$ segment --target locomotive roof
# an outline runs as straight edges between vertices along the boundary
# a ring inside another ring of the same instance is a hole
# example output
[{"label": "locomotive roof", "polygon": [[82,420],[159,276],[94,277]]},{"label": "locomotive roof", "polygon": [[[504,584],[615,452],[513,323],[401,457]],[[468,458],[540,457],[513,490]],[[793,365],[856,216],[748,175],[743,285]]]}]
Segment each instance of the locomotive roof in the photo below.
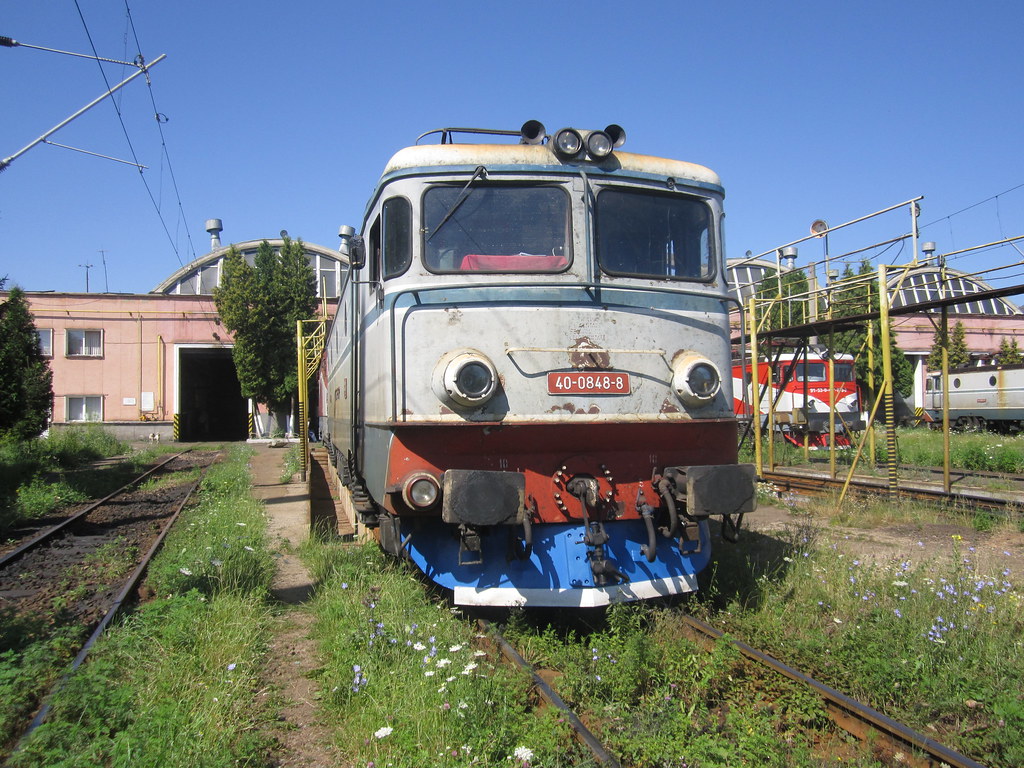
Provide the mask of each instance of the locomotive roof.
[{"label": "locomotive roof", "polygon": [[384,177],[427,171],[443,166],[453,169],[464,167],[470,171],[483,165],[489,172],[531,170],[543,171],[562,170],[573,173],[580,167],[595,175],[620,175],[661,179],[672,178],[691,185],[702,186],[723,193],[719,176],[709,168],[684,161],[617,151],[601,162],[562,162],[547,145],[485,144],[465,144],[450,143],[411,146],[401,150],[392,157],[385,168]]}]

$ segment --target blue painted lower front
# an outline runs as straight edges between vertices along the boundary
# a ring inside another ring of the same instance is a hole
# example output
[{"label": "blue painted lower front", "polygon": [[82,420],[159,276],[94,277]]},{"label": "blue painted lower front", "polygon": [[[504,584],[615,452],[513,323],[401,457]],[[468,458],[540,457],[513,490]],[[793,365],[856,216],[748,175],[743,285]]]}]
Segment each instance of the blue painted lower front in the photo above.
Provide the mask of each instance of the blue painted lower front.
[{"label": "blue painted lower front", "polygon": [[[529,559],[520,560],[513,557],[510,536],[522,533],[522,527],[495,526],[481,534],[482,564],[459,564],[459,538],[456,526],[423,519],[402,521],[402,539],[408,538],[407,549],[415,565],[440,586],[455,590],[465,588],[479,594],[517,592],[530,597],[517,600],[505,598],[472,600],[484,604],[510,604],[547,605],[588,604],[588,597],[581,593],[601,591],[595,585],[581,524],[533,525],[533,548]],[[700,523],[701,548],[697,553],[695,541],[681,554],[676,540],[658,536],[656,559],[649,563],[640,548],[647,543],[647,530],[642,520],[605,522],[604,527],[610,538],[605,545],[605,555],[628,580],[617,599],[638,599],[688,591],[694,588],[696,576],[710,561],[710,547],[707,522]],[[476,558],[474,552],[462,552],[463,561]],[[576,600],[565,592],[581,592]]]}]

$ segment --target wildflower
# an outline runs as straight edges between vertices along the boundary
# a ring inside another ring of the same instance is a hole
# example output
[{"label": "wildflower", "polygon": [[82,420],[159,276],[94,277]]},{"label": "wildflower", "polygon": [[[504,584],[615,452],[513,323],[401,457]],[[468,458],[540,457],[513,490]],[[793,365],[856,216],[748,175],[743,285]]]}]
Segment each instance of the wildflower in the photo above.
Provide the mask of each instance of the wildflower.
[{"label": "wildflower", "polygon": [[518,746],[514,751],[513,758],[524,762],[528,762],[533,759],[534,755],[533,751],[529,748],[524,746]]},{"label": "wildflower", "polygon": [[192,575],[192,571],[186,568],[183,567],[179,569],[179,572],[187,576],[191,576]]},{"label": "wildflower", "polygon": [[454,653],[455,653],[459,651],[463,648],[463,645],[459,644],[448,647],[449,648],[449,652]]},{"label": "wildflower", "polygon": [[412,647],[413,647],[413,649],[417,651],[421,651],[425,650],[426,646],[420,642],[416,642]]},{"label": "wildflower", "polygon": [[390,726],[385,726],[375,731],[374,736],[378,739],[382,739],[388,736],[393,732],[393,728]]},{"label": "wildflower", "polygon": [[223,561],[214,559],[215,560],[211,560],[211,564],[215,567],[220,567],[223,565]]},{"label": "wildflower", "polygon": [[227,670],[229,671],[233,671],[236,667],[236,663],[231,663],[227,665]]},{"label": "wildflower", "polygon": [[241,527],[246,527],[247,524],[243,522],[238,522],[235,524]]},{"label": "wildflower", "polygon": [[466,664],[461,674],[465,675],[469,675],[472,671],[476,669],[478,665],[474,662],[469,662],[471,663]]},{"label": "wildflower", "polygon": [[252,552],[256,551],[250,546],[246,545],[245,544],[244,549],[248,551]]},{"label": "wildflower", "polygon": [[475,657],[483,657],[487,655],[486,651],[478,650],[473,653],[474,658]]},{"label": "wildflower", "polygon": [[424,672],[424,676],[428,677],[436,675],[435,674],[435,670],[428,670]]},{"label": "wildflower", "polygon": [[347,582],[343,582],[341,585],[341,589],[345,590],[348,589],[348,584]]},{"label": "wildflower", "polygon": [[436,666],[442,668],[450,664],[451,663],[450,659],[445,658],[437,659]]}]

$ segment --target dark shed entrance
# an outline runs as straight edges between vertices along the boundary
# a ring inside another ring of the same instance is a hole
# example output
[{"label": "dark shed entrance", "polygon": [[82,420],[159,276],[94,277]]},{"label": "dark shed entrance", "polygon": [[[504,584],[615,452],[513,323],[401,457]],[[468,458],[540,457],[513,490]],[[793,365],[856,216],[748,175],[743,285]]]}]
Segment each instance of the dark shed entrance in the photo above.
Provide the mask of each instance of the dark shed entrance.
[{"label": "dark shed entrance", "polygon": [[179,409],[179,439],[183,441],[226,441],[243,440],[248,437],[248,413],[247,400],[242,396],[230,349],[219,347],[215,348],[180,348]]}]

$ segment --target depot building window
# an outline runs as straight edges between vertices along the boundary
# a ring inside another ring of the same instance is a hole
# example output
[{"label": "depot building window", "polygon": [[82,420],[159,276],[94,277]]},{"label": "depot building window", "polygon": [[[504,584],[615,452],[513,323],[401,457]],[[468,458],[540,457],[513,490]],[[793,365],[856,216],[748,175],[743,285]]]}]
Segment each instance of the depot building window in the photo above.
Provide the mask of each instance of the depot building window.
[{"label": "depot building window", "polygon": [[66,329],[66,357],[99,357],[103,355],[103,331],[98,329]]},{"label": "depot building window", "polygon": [[84,396],[69,396],[65,397],[66,405],[66,422],[82,422],[103,421],[103,397],[99,395]]},{"label": "depot building window", "polygon": [[41,354],[47,358],[52,357],[53,351],[52,345],[53,337],[53,329],[37,329],[36,331],[38,346]]}]

